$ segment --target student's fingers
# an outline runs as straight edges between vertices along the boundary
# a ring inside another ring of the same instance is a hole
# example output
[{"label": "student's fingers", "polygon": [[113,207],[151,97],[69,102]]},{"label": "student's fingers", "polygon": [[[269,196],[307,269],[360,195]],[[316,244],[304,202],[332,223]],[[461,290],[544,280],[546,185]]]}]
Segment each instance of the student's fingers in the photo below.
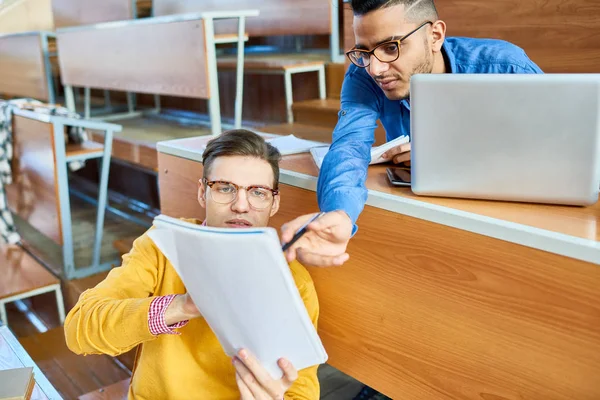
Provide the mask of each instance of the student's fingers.
[{"label": "student's fingers", "polygon": [[245,349],[243,349],[238,352],[237,357],[242,361],[245,366],[258,382],[262,389],[264,389],[271,398],[282,399],[284,394],[281,384],[278,380],[274,380],[252,353]]},{"label": "student's fingers", "polygon": [[289,388],[298,378],[298,372],[291,362],[283,358],[278,361],[279,368],[281,368],[284,374],[282,381],[286,388]]},{"label": "student's fingers", "polygon": [[[343,233],[344,237],[336,239],[350,239],[352,228],[352,223],[349,216],[344,212],[339,210],[337,211],[327,212],[308,225],[308,230],[320,233],[329,233],[336,232]],[[344,227],[348,229],[337,230],[338,227]]]},{"label": "student's fingers", "polygon": [[283,243],[289,242],[297,231],[317,213],[311,213],[313,214],[308,214],[300,216],[295,219],[284,224],[281,228],[281,239]]},{"label": "student's fingers", "polygon": [[401,153],[409,152],[411,149],[411,143],[407,143],[402,145],[394,147],[391,149],[385,152],[382,156],[383,158],[390,159]]},{"label": "student's fingers", "polygon": [[240,400],[254,400],[254,397],[252,393],[241,377],[236,370],[236,374],[235,376],[237,385],[240,392]]},{"label": "student's fingers", "polygon": [[266,392],[253,374],[246,366],[241,360],[235,357],[233,361],[233,364],[236,370],[236,374],[240,377],[241,380],[249,390],[252,396],[251,399],[261,400],[265,400],[270,399]]},{"label": "student's fingers", "polygon": [[331,256],[323,255],[310,252],[301,248],[296,251],[296,258],[301,264],[305,266],[316,267],[331,267],[340,266],[344,264],[349,258],[349,253],[344,253],[339,255]]},{"label": "student's fingers", "polygon": [[405,153],[404,153],[396,155],[393,159],[393,162],[396,164],[404,163],[405,162],[410,161],[411,153],[409,152]]}]

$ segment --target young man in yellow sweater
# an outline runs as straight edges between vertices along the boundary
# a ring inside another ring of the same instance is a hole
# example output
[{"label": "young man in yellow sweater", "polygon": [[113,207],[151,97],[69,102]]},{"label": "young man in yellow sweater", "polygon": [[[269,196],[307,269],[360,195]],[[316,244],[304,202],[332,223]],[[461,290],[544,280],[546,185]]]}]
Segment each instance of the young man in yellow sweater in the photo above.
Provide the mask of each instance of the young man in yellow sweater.
[{"label": "young man in yellow sweater", "polygon": [[[104,281],[83,293],[75,307],[69,312],[65,324],[66,341],[69,348],[77,354],[107,354],[113,356],[126,352],[139,345],[128,395],[129,399],[173,399],[178,400],[261,399],[319,399],[319,387],[316,366],[298,371],[285,358],[278,361],[284,377],[280,380],[274,380],[249,352],[243,348],[232,360],[225,354],[216,337],[198,311],[173,267],[145,233],[134,242],[132,250],[124,256],[122,266],[112,270]],[[267,226],[269,219],[278,211],[280,199],[278,187],[280,153],[253,132],[236,130],[225,133],[209,142],[203,155],[204,175],[198,186],[198,203],[207,211],[204,223],[208,226],[238,228]],[[312,279],[303,266],[293,261],[289,267],[313,323],[316,328],[319,310],[318,301]]]}]

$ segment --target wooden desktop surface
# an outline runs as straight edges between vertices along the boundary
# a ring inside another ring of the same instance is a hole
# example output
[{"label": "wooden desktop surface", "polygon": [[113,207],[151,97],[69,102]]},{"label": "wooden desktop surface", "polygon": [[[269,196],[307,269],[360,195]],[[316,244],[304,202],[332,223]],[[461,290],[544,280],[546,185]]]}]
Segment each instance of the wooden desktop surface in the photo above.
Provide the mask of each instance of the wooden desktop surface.
[{"label": "wooden desktop surface", "polygon": [[[587,207],[536,204],[479,200],[460,199],[424,196],[417,196],[408,188],[396,187],[390,184],[385,171],[391,165],[387,164],[369,166],[367,182],[367,188],[372,191],[389,195],[403,199],[408,199],[443,207],[452,210],[462,211],[480,216],[558,233],[564,235],[585,239],[596,242],[600,242],[600,202]],[[309,153],[304,153],[284,157],[280,166],[283,176],[289,171],[306,175],[316,178],[319,171]],[[187,158],[197,160],[210,137],[193,137],[167,142],[177,149],[187,149],[183,156]]]},{"label": "wooden desktop surface", "polygon": [[[318,331],[328,352],[330,364],[393,398],[424,399],[590,399],[600,398],[600,296],[600,267],[595,264],[438,223],[367,204],[358,221],[359,230],[348,246],[350,260],[340,268],[308,268],[317,288],[321,309]],[[165,144],[159,144],[159,180],[162,212],[170,216],[204,218],[204,213],[196,201],[197,183],[202,174],[202,165],[197,160],[165,153]],[[284,223],[299,215],[317,210],[314,181],[305,177],[317,172],[311,160],[301,155],[284,158],[281,175],[288,182],[281,184],[282,201],[279,213],[271,219],[270,226],[278,229]],[[380,183],[382,189],[410,199],[410,193],[383,185],[384,166],[369,169],[369,187]],[[559,220],[576,209],[557,207],[540,214],[543,220]],[[495,205],[514,210],[528,206],[483,202],[488,204],[477,211],[502,213],[493,209]],[[188,142],[172,141],[190,150],[193,141]],[[579,217],[570,217],[562,221],[585,219],[580,210]],[[286,167],[302,173],[296,176]],[[471,211],[475,205],[462,205]],[[558,231],[561,223],[553,222]],[[593,216],[595,207],[587,211]],[[518,211],[510,218],[519,218]],[[450,200],[432,199],[443,203]]]},{"label": "wooden desktop surface", "polygon": [[0,326],[0,369],[10,369],[26,367],[34,367],[34,376],[36,383],[30,400],[61,400],[62,398],[46,378],[9,329],[5,326]]}]

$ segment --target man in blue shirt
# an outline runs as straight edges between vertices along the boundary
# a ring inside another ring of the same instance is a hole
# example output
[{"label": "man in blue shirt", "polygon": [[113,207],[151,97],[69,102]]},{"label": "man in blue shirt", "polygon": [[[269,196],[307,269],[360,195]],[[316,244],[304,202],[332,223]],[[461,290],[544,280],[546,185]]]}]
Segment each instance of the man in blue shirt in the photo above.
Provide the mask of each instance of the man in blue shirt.
[{"label": "man in blue shirt", "polygon": [[[542,73],[539,67],[529,59],[522,49],[505,41],[456,37],[445,38],[446,24],[439,19],[433,0],[352,0],[356,46],[346,54],[352,63],[345,76],[341,94],[341,108],[330,149],[323,162],[318,181],[317,192],[319,208],[326,213],[308,227],[309,231],[287,254],[289,259],[298,258],[303,264],[321,266],[340,265],[347,260],[346,245],[356,230],[356,221],[363,209],[368,195],[365,184],[377,119],[384,125],[388,141],[403,135],[410,135],[410,80],[413,75],[421,73]],[[410,163],[410,143],[387,151],[386,157],[396,163]],[[287,241],[300,226],[313,215],[306,215],[298,218],[282,227],[282,240]]]}]

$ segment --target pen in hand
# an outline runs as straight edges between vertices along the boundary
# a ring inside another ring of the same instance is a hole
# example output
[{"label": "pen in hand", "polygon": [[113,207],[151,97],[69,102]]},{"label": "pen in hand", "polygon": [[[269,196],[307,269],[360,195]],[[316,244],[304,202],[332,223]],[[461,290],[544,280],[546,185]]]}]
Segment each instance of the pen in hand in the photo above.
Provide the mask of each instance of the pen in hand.
[{"label": "pen in hand", "polygon": [[282,250],[285,252],[286,251],[298,240],[305,234],[307,230],[307,226],[325,213],[323,212],[319,212],[303,225],[294,235],[290,241],[282,246]]}]

